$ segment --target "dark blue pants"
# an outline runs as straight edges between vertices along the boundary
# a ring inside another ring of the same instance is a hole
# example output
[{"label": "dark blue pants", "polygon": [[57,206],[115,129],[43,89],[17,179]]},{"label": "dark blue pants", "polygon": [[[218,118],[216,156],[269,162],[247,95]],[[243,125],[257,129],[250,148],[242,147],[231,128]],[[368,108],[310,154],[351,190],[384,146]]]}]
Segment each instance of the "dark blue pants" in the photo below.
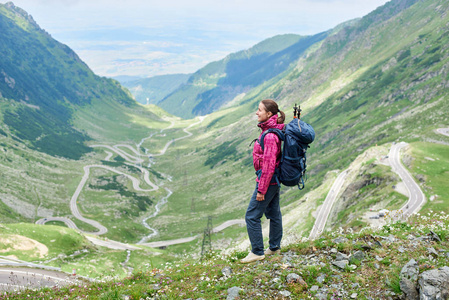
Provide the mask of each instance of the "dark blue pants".
[{"label": "dark blue pants", "polygon": [[270,220],[269,243],[269,248],[274,251],[280,249],[280,245],[283,233],[282,222],[282,217],[280,209],[279,197],[280,187],[279,185],[270,185],[265,196],[265,201],[259,201],[256,200],[258,186],[256,184],[256,188],[251,198],[245,217],[248,235],[251,243],[253,253],[257,255],[264,255],[264,250],[263,239],[261,223],[261,219],[264,213],[266,218]]}]

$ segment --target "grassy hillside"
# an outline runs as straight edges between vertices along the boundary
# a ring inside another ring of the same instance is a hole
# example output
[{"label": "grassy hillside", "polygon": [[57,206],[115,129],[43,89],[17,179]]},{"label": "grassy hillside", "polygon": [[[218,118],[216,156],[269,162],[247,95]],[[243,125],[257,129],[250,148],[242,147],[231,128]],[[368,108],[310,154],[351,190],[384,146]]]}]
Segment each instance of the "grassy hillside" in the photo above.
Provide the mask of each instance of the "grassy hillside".
[{"label": "grassy hillside", "polygon": [[[102,112],[103,116],[117,115],[124,122],[129,123],[133,122],[127,115],[127,110],[141,110],[128,93],[115,81],[95,75],[79,57],[68,47],[52,39],[50,35],[40,28],[26,12],[10,3],[0,5],[0,25],[2,29],[0,33],[0,63],[1,67],[0,78],[0,109],[1,120],[6,132],[32,149],[52,155],[73,159],[78,159],[92,150],[85,143],[93,138],[84,132],[82,124],[73,125],[73,121],[78,110],[96,110],[95,105],[105,106],[111,106],[108,113]],[[156,116],[147,113],[146,117],[157,120]]]},{"label": "grassy hillside", "polygon": [[[102,144],[112,145],[123,143],[136,146],[140,141],[170,124],[162,119],[168,114],[153,106],[143,106],[136,103],[128,92],[115,81],[97,76],[88,68],[70,48],[52,39],[50,35],[40,28],[26,12],[10,3],[0,5],[0,54],[0,168],[2,176],[0,183],[0,222],[34,222],[43,217],[71,215],[69,202],[84,173],[83,167],[90,164],[100,164],[107,154],[104,150],[90,148],[89,145]],[[131,182],[125,180],[121,187],[105,193],[97,199],[113,195],[115,211],[126,211],[122,235],[123,240],[138,240],[148,231],[140,222],[160,192],[155,192],[152,196],[133,194]],[[123,160],[111,164],[143,181],[143,173],[138,169],[125,165]],[[94,216],[98,213],[105,219],[105,212],[89,211],[90,205],[87,200],[83,212]],[[86,230],[93,229],[79,221],[78,226]],[[86,195],[82,194],[83,199],[97,196],[86,191]],[[107,176],[111,180],[113,175],[98,172],[98,176]],[[109,233],[114,238],[119,234],[112,229]],[[89,180],[95,181],[97,174],[93,173]]]},{"label": "grassy hillside", "polygon": [[[438,209],[447,212],[449,201],[443,179],[447,172],[448,158],[446,154],[449,139],[434,132],[435,128],[449,126],[447,117],[448,101],[449,27],[449,4],[441,0],[406,1],[399,0],[390,2],[363,18],[338,27],[322,40],[309,43],[293,61],[291,66],[274,75],[259,77],[256,57],[282,62],[286,57],[276,55],[287,49],[287,56],[307,38],[292,35],[277,37],[254,47],[250,53],[242,52],[228,60],[214,63],[192,75],[191,80],[170,96],[176,109],[193,112],[198,103],[197,96],[213,90],[206,99],[226,98],[236,91],[242,94],[220,110],[205,116],[202,122],[188,129],[193,135],[183,139],[177,139],[188,134],[183,130],[200,119],[181,120],[154,108],[122,103],[115,98],[92,99],[89,105],[80,105],[71,116],[71,124],[93,140],[86,144],[103,143],[110,145],[124,143],[133,146],[139,143],[151,153],[151,180],[160,186],[159,191],[146,195],[134,191],[129,180],[102,169],[92,171],[87,186],[82,192],[80,206],[82,213],[107,225],[110,230],[105,237],[133,243],[148,233],[140,221],[153,212],[155,203],[167,195],[166,188],[174,192],[158,214],[147,222],[159,233],[149,241],[175,239],[203,234],[210,215],[214,226],[231,219],[242,219],[255,183],[250,143],[259,134],[255,113],[260,100],[273,97],[291,119],[291,107],[297,102],[303,109],[303,119],[314,126],[317,137],[308,152],[308,179],[305,190],[299,191],[295,188],[282,188],[281,203],[287,226],[285,240],[291,242],[307,236],[313,224],[317,208],[321,205],[331,184],[339,172],[351,166],[351,176],[335,206],[328,227],[360,228],[367,225],[363,214],[372,207],[398,208],[407,199],[391,187],[398,183],[398,178],[380,159],[388,153],[390,142],[405,141],[411,143],[404,162],[423,188],[429,200],[423,210]],[[0,183],[2,200],[0,210],[8,222],[31,221],[46,214],[69,216],[68,202],[83,174],[82,166],[106,160],[106,150],[96,149],[78,161],[56,157],[26,147],[27,143],[19,139],[9,125],[3,123],[0,128],[0,166],[9,179]],[[245,227],[231,227],[213,237],[216,249],[247,248]],[[224,74],[247,75],[251,89],[243,90],[234,89],[228,94],[214,94],[221,83],[236,84]],[[200,238],[190,243],[168,247],[164,252],[180,256],[186,253],[198,253],[202,243]],[[142,180],[142,173],[124,163],[122,158],[114,154],[107,163]],[[227,71],[225,62],[230,64],[235,58],[245,62]],[[330,241],[313,245],[329,250]],[[203,106],[214,110],[212,102],[204,101]],[[172,143],[164,155],[159,155],[167,143]],[[10,203],[25,203],[23,211]],[[388,271],[391,276],[395,276],[398,270],[393,268]],[[370,266],[362,272],[377,272]],[[153,283],[149,277],[144,277],[145,284]],[[187,297],[199,296],[194,292],[183,295]],[[355,250],[349,245],[339,250]],[[349,274],[348,284],[356,283]],[[273,53],[265,56],[266,49],[272,49]],[[295,251],[301,251],[305,245],[299,245]],[[195,288],[176,284],[177,288]],[[205,291],[207,284],[196,289]],[[396,262],[390,258],[384,265]],[[309,279],[308,284],[315,284],[315,279]],[[100,297],[108,297],[112,289]],[[148,166],[149,160],[145,157],[144,166]],[[143,260],[146,254],[138,253]],[[301,291],[291,291],[301,296]],[[0,121],[6,116],[0,113]],[[381,249],[378,255],[387,253]],[[142,297],[136,289],[136,297]],[[277,48],[269,45],[279,43]]]},{"label": "grassy hillside", "polygon": [[181,117],[188,118],[198,115],[203,115],[215,111],[238,96],[246,93],[253,88],[289,69],[291,63],[298,59],[308,48],[324,39],[329,33],[321,33],[313,36],[301,36],[290,34],[275,36],[260,43],[249,49],[232,54],[220,61],[212,62],[192,75],[186,84],[180,87],[161,101],[158,105],[173,114]]},{"label": "grassy hillside", "polygon": [[[448,4],[443,1],[392,1],[363,18],[347,25],[323,41],[320,46],[310,50],[307,56],[298,60],[296,68],[289,73],[275,78],[255,88],[233,106],[209,115],[194,133],[194,137],[179,142],[157,161],[161,170],[173,174],[173,196],[158,218],[161,228],[161,238],[171,238],[183,236],[180,227],[169,227],[170,222],[183,222],[190,231],[201,220],[204,225],[193,232],[202,233],[207,215],[212,215],[217,225],[225,218],[242,218],[250,195],[254,186],[254,175],[252,170],[250,141],[258,135],[255,114],[259,100],[272,97],[281,104],[281,108],[291,116],[290,110],[294,103],[299,103],[303,109],[304,120],[312,124],[316,130],[317,138],[308,151],[309,179],[303,192],[283,187],[282,198],[300,204],[305,194],[321,186],[329,171],[346,169],[357,157],[372,147],[394,141],[445,140],[433,133],[434,128],[447,126],[448,118],[443,112],[448,110],[447,87],[448,41]],[[335,222],[348,222],[347,215],[339,210],[357,203],[365,203],[354,210],[353,220],[360,218],[370,205],[375,205],[384,197],[391,199],[389,207],[394,208],[404,202],[405,198],[391,190],[391,185],[397,180],[388,167],[367,163],[359,180],[371,176],[368,172],[379,173],[379,180],[367,184],[365,195],[351,194],[345,199],[347,206],[337,206]],[[190,213],[187,221],[180,221],[185,212]],[[193,213],[193,204],[198,209]],[[174,160],[177,168],[172,168]],[[304,228],[303,235],[309,231]]]},{"label": "grassy hillside", "polygon": [[[36,297],[47,299],[61,298],[74,299],[87,297],[91,299],[143,299],[147,298],[180,299],[195,298],[220,299],[237,297],[247,299],[269,299],[346,298],[366,299],[399,298],[405,296],[401,280],[407,276],[401,275],[401,269],[413,258],[417,263],[417,276],[447,265],[447,257],[449,250],[447,235],[448,218],[446,213],[436,213],[423,216],[415,216],[407,222],[391,223],[377,230],[366,229],[359,232],[333,232],[313,242],[306,241],[293,243],[279,255],[268,257],[263,261],[246,265],[239,264],[238,260],[247,253],[237,252],[225,256],[212,252],[201,262],[189,259],[183,259],[159,268],[146,267],[125,278],[81,285],[4,293],[5,298],[24,299]],[[336,262],[347,256],[346,266],[337,267]]]}]

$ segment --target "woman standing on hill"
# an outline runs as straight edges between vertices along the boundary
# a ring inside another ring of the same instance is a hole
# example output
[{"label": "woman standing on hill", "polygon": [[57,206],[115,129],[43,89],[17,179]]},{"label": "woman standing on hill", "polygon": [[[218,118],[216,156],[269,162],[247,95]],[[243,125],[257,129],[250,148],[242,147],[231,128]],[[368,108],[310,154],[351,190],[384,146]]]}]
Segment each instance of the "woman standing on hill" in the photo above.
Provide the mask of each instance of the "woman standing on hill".
[{"label": "woman standing on hill", "polygon": [[[248,235],[252,246],[252,251],[240,262],[247,263],[264,259],[266,255],[270,255],[280,253],[280,245],[283,233],[282,222],[279,199],[280,186],[274,175],[275,169],[279,166],[281,157],[281,142],[278,136],[273,133],[267,133],[263,141],[264,149],[260,146],[259,140],[256,140],[253,150],[253,164],[258,176],[256,180],[256,187],[249,204],[245,217]],[[264,132],[271,128],[284,129],[285,114],[279,110],[277,103],[275,101],[267,99],[260,102],[256,114],[259,122],[257,126],[261,128],[262,132],[259,139]],[[261,221],[263,214],[270,220],[269,247],[264,251]]]}]

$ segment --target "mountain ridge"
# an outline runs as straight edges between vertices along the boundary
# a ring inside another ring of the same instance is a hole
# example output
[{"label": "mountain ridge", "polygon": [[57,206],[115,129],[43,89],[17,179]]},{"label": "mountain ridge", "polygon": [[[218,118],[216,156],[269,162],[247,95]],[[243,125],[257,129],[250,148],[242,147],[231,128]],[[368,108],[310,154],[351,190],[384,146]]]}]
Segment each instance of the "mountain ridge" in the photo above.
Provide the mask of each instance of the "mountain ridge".
[{"label": "mountain ridge", "polygon": [[[245,92],[230,105],[205,116],[202,123],[190,129],[193,134],[184,140],[177,139],[185,134],[184,129],[197,120],[183,120],[146,106],[136,104],[131,107],[120,104],[132,98],[118,98],[123,93],[109,94],[113,99],[92,98],[92,105],[77,106],[72,119],[74,126],[100,143],[112,147],[125,156],[141,154],[144,166],[125,164],[123,156],[97,149],[85,155],[78,161],[63,159],[29,149],[8,127],[0,123],[0,167],[2,174],[0,199],[0,213],[9,222],[32,221],[49,215],[70,216],[68,203],[83,175],[82,166],[103,163],[139,178],[145,175],[137,167],[147,168],[152,180],[163,188],[150,196],[155,200],[170,196],[150,222],[159,234],[152,239],[166,240],[203,234],[210,215],[215,225],[242,217],[255,185],[250,143],[259,134],[255,112],[261,99],[273,97],[290,120],[292,116],[290,109],[297,102],[303,110],[303,119],[313,125],[318,137],[308,151],[308,179],[305,190],[282,187],[281,198],[288,236],[300,238],[309,235],[319,209],[334,178],[354,161],[362,157],[361,168],[352,172],[350,182],[338,196],[327,229],[332,230],[339,226],[350,231],[367,227],[363,215],[373,207],[392,210],[402,207],[406,200],[393,186],[400,182],[381,161],[390,143],[407,141],[411,147],[406,151],[404,162],[422,189],[427,199],[438,199],[424,204],[422,215],[434,210],[447,211],[449,197],[444,179],[449,165],[446,145],[434,145],[430,140],[448,142],[447,138],[434,132],[436,127],[447,127],[448,96],[446,90],[448,79],[449,47],[448,2],[439,0],[393,1],[368,17],[375,21],[367,24],[367,19],[355,20],[332,31],[328,37],[313,45],[284,72]],[[79,204],[85,214],[104,223],[108,228],[107,237],[130,243],[146,235],[148,231],[141,222],[156,209],[148,205],[140,209],[126,178],[99,169],[91,173],[87,188],[83,190]],[[124,262],[128,254],[89,248],[87,255],[63,260],[65,269],[78,264],[82,274],[105,269],[105,258],[125,277],[120,262]],[[129,265],[161,264],[187,253],[199,253],[201,241],[194,241],[180,246],[171,246],[165,250],[146,249],[129,255]],[[223,234],[212,236],[220,248],[232,248],[236,242],[248,241],[244,228],[229,228]],[[217,76],[203,83],[212,87],[221,79]],[[4,202],[26,204],[16,211]],[[104,79],[108,83],[120,89],[117,82]],[[4,83],[3,89],[14,82],[8,78]],[[377,263],[375,255],[366,265]],[[0,105],[11,104],[2,98]],[[212,65],[210,74],[215,70],[220,66]],[[85,224],[76,224],[88,232]],[[389,270],[395,277],[399,270]],[[13,105],[22,105],[18,99]]]},{"label": "mountain ridge", "polygon": [[303,36],[292,34],[279,35],[263,41],[249,49],[230,54],[222,60],[210,63],[190,76],[188,82],[180,87],[157,104],[172,114],[184,117],[192,117],[196,115],[202,115],[212,112],[226,104],[240,94],[245,93],[254,87],[278,75],[288,69],[291,63],[306,51],[309,47],[325,38],[330,32],[325,32],[310,36]]},{"label": "mountain ridge", "polygon": [[83,155],[92,151],[84,144],[91,139],[82,126],[75,128],[72,123],[79,107],[94,105],[98,100],[105,103],[111,103],[115,102],[122,106],[132,109],[138,107],[130,94],[121,87],[116,81],[95,75],[76,53],[67,46],[56,41],[36,24],[32,17],[23,10],[10,3],[0,5],[0,25],[2,29],[0,33],[1,44],[0,49],[0,83],[2,115],[2,120],[10,134],[32,148],[53,155],[74,159],[78,159]]}]

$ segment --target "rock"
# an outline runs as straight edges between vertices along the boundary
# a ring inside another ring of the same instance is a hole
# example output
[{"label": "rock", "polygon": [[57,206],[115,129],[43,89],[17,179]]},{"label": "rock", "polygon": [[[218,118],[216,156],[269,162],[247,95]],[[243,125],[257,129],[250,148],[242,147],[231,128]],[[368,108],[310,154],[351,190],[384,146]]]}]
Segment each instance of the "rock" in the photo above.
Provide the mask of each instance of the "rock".
[{"label": "rock", "polygon": [[360,284],[359,283],[355,283],[350,286],[353,288],[353,289],[361,287],[360,286]]},{"label": "rock", "polygon": [[314,292],[312,291],[318,291],[319,287],[320,286],[314,285],[313,285],[310,290],[310,291]]},{"label": "rock", "polygon": [[339,251],[335,248],[333,248],[329,251],[333,254],[335,254]]},{"label": "rock", "polygon": [[380,236],[381,239],[382,237],[382,239],[387,241],[391,243],[394,243],[396,240],[394,236],[392,235],[387,236],[389,237]]},{"label": "rock", "polygon": [[374,263],[374,266],[376,269],[380,269],[380,265],[376,263]]},{"label": "rock", "polygon": [[234,300],[237,296],[238,298],[239,293],[242,289],[238,287],[232,287],[230,288],[229,288],[227,292],[228,292],[227,298],[225,299],[230,300]]},{"label": "rock", "polygon": [[368,245],[361,245],[361,248],[364,250],[372,250],[372,247]]},{"label": "rock", "polygon": [[285,297],[289,297],[291,294],[291,292],[284,290],[286,291],[283,291],[279,292],[279,294]]},{"label": "rock", "polygon": [[344,243],[348,241],[348,239],[344,237],[339,237],[332,240],[332,241],[337,244]]},{"label": "rock", "polygon": [[407,299],[418,299],[417,283],[419,271],[419,267],[417,263],[413,258],[402,268],[400,275],[400,287],[402,291],[405,295]]},{"label": "rock", "polygon": [[419,275],[419,281],[418,279],[419,289],[419,295],[420,299],[449,299],[449,267],[445,266],[436,270],[430,270],[426,271]]},{"label": "rock", "polygon": [[350,264],[349,267],[351,270],[356,270],[357,268],[357,266],[353,264]]},{"label": "rock", "polygon": [[221,271],[224,276],[229,277],[232,273],[232,269],[228,266],[226,267],[224,267]]},{"label": "rock", "polygon": [[347,260],[349,261],[349,256],[343,253],[339,252],[338,252],[336,256],[336,259],[334,260],[338,261]]},{"label": "rock", "polygon": [[349,261],[347,260],[343,260],[339,261],[335,261],[331,263],[341,269],[344,269],[349,263]]},{"label": "rock", "polygon": [[308,285],[307,284],[303,279],[302,277],[297,274],[293,273],[289,273],[291,274],[288,274],[286,279],[287,283],[291,284],[295,284],[295,289],[296,289],[300,291],[307,289]]},{"label": "rock", "polygon": [[439,256],[439,255],[433,247],[429,247],[428,249],[427,247],[427,250],[429,253],[430,254],[434,257],[435,257],[435,258]]},{"label": "rock", "polygon": [[351,296],[351,299],[356,299],[357,297],[357,293],[352,293],[354,294],[351,294],[350,298]]},{"label": "rock", "polygon": [[322,300],[326,300],[327,298],[328,291],[326,290],[321,289],[315,296],[317,299]]},{"label": "rock", "polygon": [[398,250],[400,253],[404,253],[405,251],[405,250],[401,245],[399,248],[398,246]]},{"label": "rock", "polygon": [[282,263],[286,264],[290,264],[292,259],[292,257],[290,256],[284,255],[281,260],[282,262]]},{"label": "rock", "polygon": [[377,261],[381,262],[383,259],[383,258],[378,256],[377,254],[375,257]]},{"label": "rock", "polygon": [[431,231],[430,230],[431,239],[435,241],[441,242],[441,240],[439,236],[435,232]]},{"label": "rock", "polygon": [[294,283],[298,282],[302,279],[298,274],[294,273],[291,273],[287,275],[286,279],[287,283]]},{"label": "rock", "polygon": [[364,252],[359,250],[360,251],[357,251],[353,254],[350,256],[349,260],[351,263],[355,261],[359,261],[359,262],[363,261],[364,257],[365,259],[365,254]]},{"label": "rock", "polygon": [[326,276],[325,274],[321,274],[321,275],[317,277],[316,281],[321,284],[324,282]]}]

